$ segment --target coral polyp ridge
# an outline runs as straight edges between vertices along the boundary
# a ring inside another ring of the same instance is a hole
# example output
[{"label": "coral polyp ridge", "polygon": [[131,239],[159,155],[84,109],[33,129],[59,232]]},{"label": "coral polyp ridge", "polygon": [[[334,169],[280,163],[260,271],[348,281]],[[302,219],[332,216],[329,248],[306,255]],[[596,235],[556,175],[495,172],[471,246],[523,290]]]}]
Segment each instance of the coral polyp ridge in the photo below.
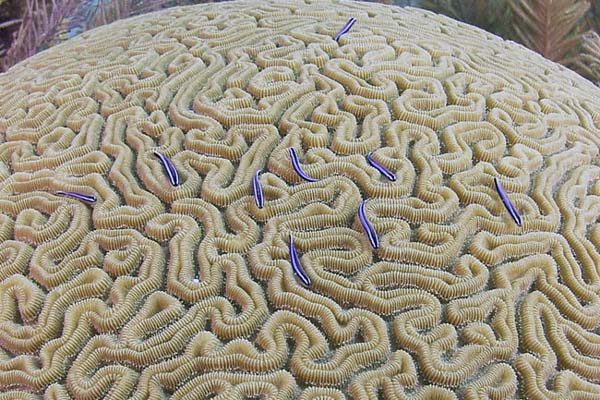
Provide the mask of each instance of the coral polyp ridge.
[{"label": "coral polyp ridge", "polygon": [[519,46],[457,21],[422,10],[350,1],[232,1],[173,8],[97,28],[17,64],[0,78],[0,398],[142,399],[159,395],[177,398],[220,398],[325,399],[414,398],[566,399],[599,397],[600,255],[599,89],[579,76]]}]

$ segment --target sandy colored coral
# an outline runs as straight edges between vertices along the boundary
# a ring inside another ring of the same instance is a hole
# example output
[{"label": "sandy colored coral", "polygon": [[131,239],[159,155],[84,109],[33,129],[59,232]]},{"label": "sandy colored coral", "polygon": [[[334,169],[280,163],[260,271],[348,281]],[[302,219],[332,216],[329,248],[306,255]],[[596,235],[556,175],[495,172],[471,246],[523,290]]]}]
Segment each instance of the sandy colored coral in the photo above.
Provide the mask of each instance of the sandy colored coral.
[{"label": "sandy colored coral", "polygon": [[[97,28],[24,61],[0,77],[0,386],[1,398],[54,399],[237,398],[302,399],[508,399],[588,399],[600,397],[600,90],[574,73],[519,46],[472,27],[422,10],[340,0],[241,1],[174,8]],[[524,220],[520,228],[510,217],[494,187],[497,176]],[[304,287],[291,268],[289,234],[312,284]],[[368,220],[380,237],[380,248],[373,249],[356,212],[363,199]],[[172,187],[154,149],[171,158],[182,184]],[[319,181],[305,182],[293,169],[287,148],[296,148],[303,171]],[[398,177],[393,183],[382,176],[365,158],[369,152]],[[264,209],[254,204],[252,180],[258,169],[265,198]],[[93,205],[55,193],[60,190],[96,195]],[[351,16],[357,23],[337,42],[332,39]]]}]

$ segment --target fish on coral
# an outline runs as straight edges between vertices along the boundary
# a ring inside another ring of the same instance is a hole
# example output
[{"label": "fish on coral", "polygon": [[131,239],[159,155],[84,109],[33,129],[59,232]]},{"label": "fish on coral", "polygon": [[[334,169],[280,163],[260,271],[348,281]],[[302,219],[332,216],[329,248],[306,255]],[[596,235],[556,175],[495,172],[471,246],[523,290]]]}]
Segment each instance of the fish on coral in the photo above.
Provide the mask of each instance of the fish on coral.
[{"label": "fish on coral", "polygon": [[513,219],[518,226],[522,226],[522,219],[518,212],[508,197],[499,179],[495,176],[494,180],[496,188],[506,208]]},{"label": "fish on coral", "polygon": [[[174,397],[370,398],[387,391],[437,398],[568,398],[575,388],[584,398],[600,398],[595,362],[597,351],[589,343],[600,323],[600,313],[589,312],[598,248],[579,249],[596,223],[592,206],[583,218],[574,209],[593,203],[598,172],[594,154],[599,88],[525,49],[439,15],[352,1],[246,0],[233,3],[172,9],[97,29],[46,51],[0,75],[0,255],[0,351],[3,355],[0,388],[7,398],[87,398],[144,399],[156,392]],[[507,185],[508,195],[520,212],[544,216],[520,236],[501,204],[491,181],[494,176]],[[339,14],[361,18],[360,31],[350,32],[360,42],[343,48],[334,43],[329,23]],[[185,186],[174,190],[152,150],[166,154],[185,177]],[[294,172],[285,151],[293,145],[303,167],[320,181],[310,186]],[[55,188],[99,196],[93,210],[54,193]],[[263,184],[265,209],[258,212],[249,196],[253,179]],[[372,157],[398,176],[394,184],[366,163],[370,149]],[[500,171],[519,169],[518,186]],[[553,381],[557,364],[566,377],[564,386]],[[400,374],[408,384],[385,389]],[[77,176],[83,181],[55,181],[56,176]],[[542,291],[530,290],[534,271]],[[550,122],[557,134],[541,135]],[[576,342],[576,360],[565,360]]]},{"label": "fish on coral", "polygon": [[302,282],[308,287],[311,283],[310,277],[307,275],[302,266],[296,249],[294,245],[292,234],[290,232],[289,237],[289,248],[290,256],[292,267],[294,272]]},{"label": "fish on coral", "polygon": [[395,181],[396,177],[394,173],[393,173],[381,164],[372,158],[372,151],[370,151],[367,156],[367,159],[372,166],[376,169],[383,175],[391,181]]},{"label": "fish on coral", "polygon": [[338,33],[336,34],[335,39],[336,42],[339,41],[340,37],[345,34],[350,30],[357,20],[353,17],[350,18],[350,19]]},{"label": "fish on coral", "polygon": [[289,147],[289,152],[294,170],[295,170],[298,175],[305,180],[311,182],[317,182],[318,180],[304,173],[300,166],[297,154],[295,149],[291,147],[290,149]]},{"label": "fish on coral", "polygon": [[178,186],[180,183],[179,176],[175,167],[170,159],[158,151],[154,151],[154,153],[161,161],[170,181],[173,186]]},{"label": "fish on coral", "polygon": [[360,205],[358,212],[361,223],[367,234],[370,242],[373,248],[377,249],[379,246],[379,238],[375,230],[368,220],[366,216],[365,208],[366,200],[363,200]]},{"label": "fish on coral", "polygon": [[81,201],[90,202],[92,203],[97,201],[97,197],[94,195],[88,195],[80,193],[69,191],[56,191],[55,193],[59,195],[63,195],[72,197],[81,200]]},{"label": "fish on coral", "polygon": [[263,208],[264,206],[264,198],[262,189],[259,178],[260,170],[257,170],[253,178],[253,190],[254,194],[255,202],[258,208]]}]

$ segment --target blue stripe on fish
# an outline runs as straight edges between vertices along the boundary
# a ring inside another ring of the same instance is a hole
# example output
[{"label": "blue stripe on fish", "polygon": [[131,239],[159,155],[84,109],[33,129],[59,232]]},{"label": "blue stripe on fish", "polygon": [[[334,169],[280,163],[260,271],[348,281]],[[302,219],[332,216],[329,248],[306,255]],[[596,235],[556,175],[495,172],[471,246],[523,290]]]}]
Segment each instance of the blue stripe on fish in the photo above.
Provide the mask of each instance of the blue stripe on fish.
[{"label": "blue stripe on fish", "polygon": [[296,152],[294,148],[289,148],[289,152],[291,159],[293,167],[297,174],[305,180],[311,182],[317,182],[318,180],[304,173],[301,168],[298,159]]},{"label": "blue stripe on fish", "polygon": [[259,175],[261,170],[257,170],[254,176],[253,181],[253,190],[254,194],[255,202],[258,208],[263,208],[264,206],[264,198],[262,189],[260,185]]},{"label": "blue stripe on fish", "polygon": [[300,261],[299,257],[295,248],[292,236],[290,232],[289,237],[289,248],[290,256],[292,267],[294,272],[302,282],[304,285],[308,286],[312,283],[308,275],[304,271]]},{"label": "blue stripe on fish", "polygon": [[335,39],[336,43],[338,41],[340,37],[349,31],[357,20],[355,19],[357,18],[352,17],[338,33],[336,34]]},{"label": "blue stripe on fish", "polygon": [[60,195],[64,195],[72,197],[86,202],[96,202],[97,200],[96,196],[94,195],[88,195],[75,192],[65,191],[56,191],[56,194]]},{"label": "blue stripe on fish", "polygon": [[375,168],[383,175],[391,181],[395,181],[396,180],[396,176],[389,170],[372,158],[372,151],[367,154],[367,159],[371,165]]},{"label": "blue stripe on fish", "polygon": [[366,217],[365,208],[366,200],[363,200],[359,207],[359,216],[361,223],[367,234],[371,244],[374,249],[379,248],[379,238],[375,230],[369,222]]},{"label": "blue stripe on fish", "polygon": [[510,200],[507,195],[499,179],[496,176],[494,179],[497,190],[506,208],[513,219],[518,226],[522,226],[522,219],[518,212],[515,208]]},{"label": "blue stripe on fish", "polygon": [[158,151],[154,151],[154,153],[161,161],[170,181],[173,186],[178,186],[180,183],[179,177],[176,169],[170,159],[165,156]]}]

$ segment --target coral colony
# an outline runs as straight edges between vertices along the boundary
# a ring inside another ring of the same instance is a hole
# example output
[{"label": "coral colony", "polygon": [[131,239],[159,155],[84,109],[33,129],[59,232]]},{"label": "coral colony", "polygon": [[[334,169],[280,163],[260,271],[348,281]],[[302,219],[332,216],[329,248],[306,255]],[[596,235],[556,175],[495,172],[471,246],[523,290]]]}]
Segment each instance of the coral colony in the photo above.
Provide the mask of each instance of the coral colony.
[{"label": "coral colony", "polygon": [[[597,369],[600,317],[591,307],[600,302],[596,273],[600,252],[593,212],[582,207],[597,200],[594,157],[600,153],[600,138],[592,123],[600,106],[597,87],[521,47],[434,13],[360,2],[265,0],[175,8],[98,29],[37,55],[0,76],[0,184],[0,354],[0,390],[10,398],[144,399],[158,394],[184,398],[372,399],[382,395],[422,398],[572,398],[600,398]],[[341,14],[353,16],[331,41]],[[519,190],[506,176],[519,176],[527,190]],[[53,196],[57,194],[93,204],[93,213],[78,201]],[[538,133],[559,125],[551,136]],[[346,35],[357,22],[360,33]],[[159,180],[166,190],[151,191]],[[49,187],[77,190],[48,192]]]}]

